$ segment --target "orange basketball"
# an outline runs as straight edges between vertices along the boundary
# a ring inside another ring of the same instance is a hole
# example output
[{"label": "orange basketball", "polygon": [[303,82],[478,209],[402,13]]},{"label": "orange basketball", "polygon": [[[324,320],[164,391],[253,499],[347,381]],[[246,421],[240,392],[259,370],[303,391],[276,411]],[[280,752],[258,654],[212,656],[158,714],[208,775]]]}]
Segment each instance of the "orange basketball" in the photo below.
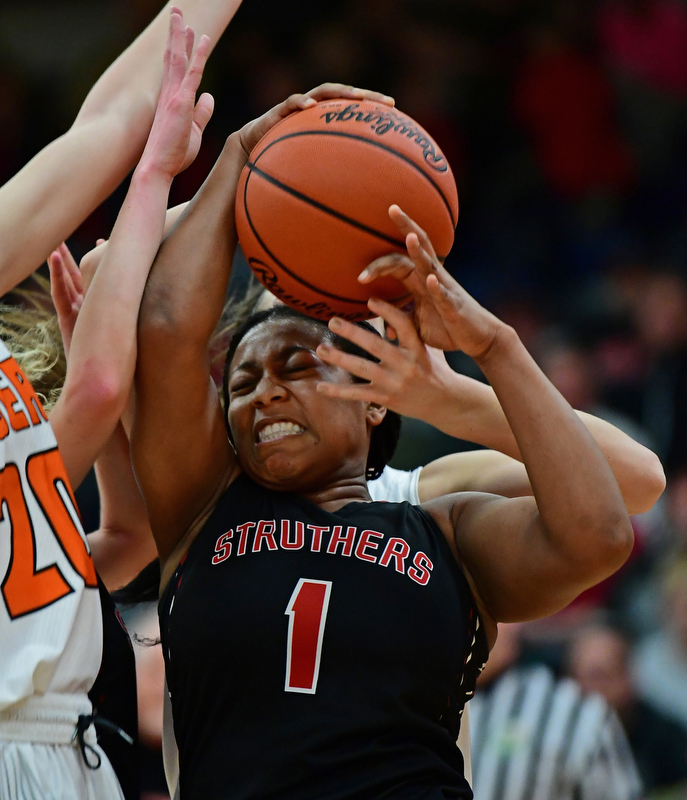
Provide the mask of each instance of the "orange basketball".
[{"label": "orange basketball", "polygon": [[357,277],[372,260],[391,252],[406,252],[404,239],[388,216],[389,206],[396,203],[429,234],[439,259],[446,257],[452,245],[458,213],[457,189],[450,167],[434,141],[417,123],[394,108],[369,101],[355,102],[344,99],[320,102],[281,121],[258,143],[240,177],[236,205],[236,222],[241,247],[256,277],[282,301],[308,315],[322,319],[338,315],[353,321],[371,317],[366,301],[372,295],[402,306],[409,298],[404,286],[392,278],[382,278],[370,284],[359,284]]}]

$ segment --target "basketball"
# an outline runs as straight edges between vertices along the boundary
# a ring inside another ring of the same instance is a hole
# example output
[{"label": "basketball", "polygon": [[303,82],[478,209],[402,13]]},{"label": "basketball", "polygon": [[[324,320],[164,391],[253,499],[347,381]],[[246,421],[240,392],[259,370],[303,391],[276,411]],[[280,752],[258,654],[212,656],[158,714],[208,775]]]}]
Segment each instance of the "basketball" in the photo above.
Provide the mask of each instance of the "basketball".
[{"label": "basketball", "polygon": [[441,261],[452,247],[458,212],[458,199],[454,177],[442,152],[424,129],[397,109],[370,101],[328,100],[287,117],[268,132],[255,147],[239,180],[236,204],[236,222],[240,244],[251,268],[262,284],[284,302],[308,315],[326,320],[335,315],[354,321],[371,317],[366,301],[373,295],[402,307],[410,298],[404,286],[393,278],[381,278],[369,284],[360,284],[357,279],[361,271],[376,258],[393,252],[406,253],[404,238],[388,216],[389,205],[397,204],[427,232]]}]

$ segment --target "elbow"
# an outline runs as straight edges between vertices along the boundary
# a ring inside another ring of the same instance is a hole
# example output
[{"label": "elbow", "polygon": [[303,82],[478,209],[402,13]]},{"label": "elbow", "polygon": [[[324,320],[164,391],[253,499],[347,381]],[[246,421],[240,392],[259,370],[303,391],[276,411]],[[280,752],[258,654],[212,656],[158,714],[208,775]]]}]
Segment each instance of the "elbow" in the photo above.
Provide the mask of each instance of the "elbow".
[{"label": "elbow", "polygon": [[621,511],[617,513],[609,513],[605,519],[599,519],[594,524],[590,524],[584,533],[583,538],[586,544],[582,558],[578,560],[579,574],[581,581],[587,587],[594,585],[609,577],[623,566],[632,552],[634,545],[634,530],[627,512]]},{"label": "elbow", "polygon": [[605,561],[608,571],[608,575],[612,574],[622,567],[631,555],[634,545],[634,530],[631,521],[627,515],[623,514],[616,522],[608,527],[606,531],[604,546]]},{"label": "elbow", "polygon": [[116,424],[124,410],[130,389],[130,383],[122,379],[115,369],[96,360],[90,359],[77,370],[69,373],[63,390],[65,407],[70,410],[82,420],[85,431],[94,424],[103,427]]},{"label": "elbow", "polygon": [[634,514],[639,514],[647,512],[654,506],[666,487],[666,476],[662,465],[657,455],[647,449],[641,463],[638,468],[639,476],[638,485],[631,502],[627,503],[629,513]]}]

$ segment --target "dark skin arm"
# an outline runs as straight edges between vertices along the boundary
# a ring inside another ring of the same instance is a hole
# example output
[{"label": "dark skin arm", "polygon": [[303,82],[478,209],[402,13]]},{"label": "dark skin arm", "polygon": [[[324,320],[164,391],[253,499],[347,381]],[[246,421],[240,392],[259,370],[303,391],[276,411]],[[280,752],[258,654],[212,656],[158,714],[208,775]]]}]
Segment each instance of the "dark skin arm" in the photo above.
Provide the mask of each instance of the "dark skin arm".
[{"label": "dark skin arm", "polygon": [[145,499],[151,526],[163,564],[173,565],[188,544],[187,534],[192,533],[237,472],[235,457],[226,434],[222,412],[210,374],[208,343],[222,310],[237,238],[234,222],[235,194],[239,176],[252,149],[262,136],[282,118],[319,100],[337,97],[393,102],[382,95],[336,84],[325,84],[304,95],[295,95],[237,133],[230,136],[210,176],[165,239],[154,263],[144,297],[139,320],[139,355],[136,376],[137,401],[131,442],[135,471]]},{"label": "dark skin arm", "polygon": [[[632,550],[633,534],[621,492],[605,457],[578,416],[537,366],[514,331],[471,298],[437,260],[427,235],[397,207],[392,206],[389,214],[405,237],[409,256],[381,259],[366,271],[368,279],[389,274],[404,282],[416,301],[411,320],[424,343],[446,350],[462,350],[476,361],[493,388],[512,431],[532,485],[533,497],[506,498],[474,493],[451,495],[426,504],[427,511],[436,519],[465,572],[482,611],[491,641],[496,637],[496,622],[524,620],[547,615],[564,607],[582,591],[606,577],[620,567]],[[320,354],[357,375],[365,368],[355,356]],[[388,321],[395,310],[383,301],[371,300],[370,309]],[[329,324],[336,333],[347,331],[340,319]],[[318,390],[331,394],[341,392],[323,383]]]}]

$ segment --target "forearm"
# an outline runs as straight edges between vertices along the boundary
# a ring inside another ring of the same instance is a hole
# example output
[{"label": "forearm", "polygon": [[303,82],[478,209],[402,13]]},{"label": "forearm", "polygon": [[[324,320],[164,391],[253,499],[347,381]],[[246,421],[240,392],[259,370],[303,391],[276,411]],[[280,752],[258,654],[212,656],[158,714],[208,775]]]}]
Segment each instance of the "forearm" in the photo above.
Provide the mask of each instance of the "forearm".
[{"label": "forearm", "polygon": [[[154,114],[163,74],[162,54],[164,50],[169,14],[167,6],[137,39],[109,68],[91,90],[70,130],[39,153],[10,181],[0,189],[0,296],[36,269],[119,184],[135,165],[144,147]],[[178,0],[187,16],[186,21],[199,34],[206,33],[214,45],[240,4],[240,0]]]},{"label": "forearm", "polygon": [[[84,284],[84,289],[87,291],[91,281],[99,265],[109,248],[109,240],[105,240],[91,250],[82,258],[79,266],[81,271]],[[166,235],[176,222],[187,206],[189,202],[185,202],[167,210],[165,218],[163,233]]]},{"label": "forearm", "polygon": [[89,367],[95,353],[100,368],[116,386],[121,405],[116,418],[120,417],[130,390],[136,355],[136,326],[141,299],[150,266],[156,254],[163,232],[165,208],[171,182],[169,178],[142,168],[134,173],[130,189],[114,227],[108,251],[95,275],[76,323],[70,355],[69,372],[76,374]]},{"label": "forearm", "polygon": [[234,253],[237,242],[234,220],[235,193],[240,173],[247,159],[235,133],[227,141],[221,155],[204,184],[164,239],[154,263],[144,294],[139,321],[140,344],[144,347],[154,333],[164,336],[166,331],[177,340],[185,340],[205,347],[222,312]]},{"label": "forearm", "polygon": [[553,548],[573,560],[600,559],[603,563],[616,558],[616,568],[628,554],[632,539],[632,533],[618,486],[606,460],[581,420],[538,368],[512,328],[501,324],[493,344],[477,361],[496,393],[517,443],[528,472],[543,528]]},{"label": "forearm", "polygon": [[156,557],[156,549],[148,523],[146,509],[134,478],[130,460],[129,441],[123,427],[119,423],[96,461],[95,467],[100,497],[100,529],[88,536],[95,565],[107,588],[111,590],[121,587],[138,574],[143,567]]},{"label": "forearm", "polygon": [[[427,406],[423,420],[451,436],[475,443],[522,461],[522,457],[515,437],[496,395],[491,387],[467,377],[453,373],[454,377],[445,377],[431,402]],[[664,489],[665,477],[658,457],[648,449],[611,424],[588,413],[576,411],[577,415],[591,434],[605,457],[619,485],[628,513],[632,514],[643,513],[652,507]],[[508,483],[515,495],[531,494],[531,486],[525,472],[519,468]],[[515,472],[515,465],[504,460],[504,469],[500,470],[499,480],[508,479],[507,473]],[[483,490],[478,485],[470,486],[468,490]],[[462,471],[459,479],[464,478]]]},{"label": "forearm", "polygon": [[149,268],[162,235],[170,179],[140,167],[132,178],[131,186],[114,228],[109,249],[94,278],[75,325],[65,386],[51,417],[69,476],[77,486],[110,437],[125,407],[131,388],[136,359],[136,326],[139,306]]}]

